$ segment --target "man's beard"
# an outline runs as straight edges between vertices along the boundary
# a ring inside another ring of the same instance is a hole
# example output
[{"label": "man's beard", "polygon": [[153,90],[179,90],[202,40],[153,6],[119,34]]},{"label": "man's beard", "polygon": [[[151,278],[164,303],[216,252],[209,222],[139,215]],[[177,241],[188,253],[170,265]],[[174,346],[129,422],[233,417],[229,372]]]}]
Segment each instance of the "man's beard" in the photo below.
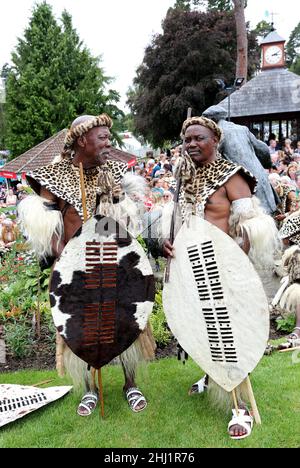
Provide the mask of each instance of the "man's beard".
[{"label": "man's beard", "polygon": [[109,154],[109,150],[103,150],[98,154],[97,158],[97,162],[98,160],[99,165],[105,165],[108,159]]}]

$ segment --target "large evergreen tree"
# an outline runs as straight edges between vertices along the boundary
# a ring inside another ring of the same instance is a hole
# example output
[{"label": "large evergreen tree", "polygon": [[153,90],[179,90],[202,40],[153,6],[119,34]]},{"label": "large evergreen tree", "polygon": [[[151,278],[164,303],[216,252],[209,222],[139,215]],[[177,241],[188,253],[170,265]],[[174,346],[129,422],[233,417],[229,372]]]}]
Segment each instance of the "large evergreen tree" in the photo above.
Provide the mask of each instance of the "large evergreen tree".
[{"label": "large evergreen tree", "polygon": [[[214,103],[218,89],[214,79],[222,78],[228,85],[232,83],[235,77],[236,55],[236,32],[234,16],[232,12],[224,12],[212,11],[205,13],[197,11],[187,11],[178,8],[170,9],[163,23],[163,34],[154,37],[152,43],[146,48],[143,64],[139,67],[134,83],[134,88],[128,97],[128,103],[133,114],[136,130],[156,146],[162,146],[166,140],[173,140],[178,137],[181,125],[186,115],[187,108],[192,106],[194,114],[201,114],[206,108]],[[259,62],[255,40],[250,34],[249,43],[250,67],[256,68]],[[255,57],[251,54],[255,49]]]},{"label": "large evergreen tree", "polygon": [[7,77],[10,71],[10,66],[6,63],[2,68],[0,75],[0,130],[0,150],[5,150],[5,145],[6,127],[5,114],[6,98],[6,94],[5,85]]},{"label": "large evergreen tree", "polygon": [[113,90],[105,91],[110,79],[104,76],[103,70],[99,66],[99,58],[93,58],[88,49],[84,47],[77,33],[73,28],[71,16],[65,11],[62,16],[62,25],[58,24],[49,5],[45,2],[35,7],[28,27],[25,31],[24,38],[19,40],[16,50],[12,55],[13,67],[7,78],[6,97],[7,146],[15,157],[68,125],[75,117],[82,114],[96,114],[107,111],[114,119],[123,113],[115,106],[120,96]]},{"label": "large evergreen tree", "polygon": [[300,75],[300,22],[292,32],[288,41],[286,51],[287,49],[287,63],[291,71]]}]

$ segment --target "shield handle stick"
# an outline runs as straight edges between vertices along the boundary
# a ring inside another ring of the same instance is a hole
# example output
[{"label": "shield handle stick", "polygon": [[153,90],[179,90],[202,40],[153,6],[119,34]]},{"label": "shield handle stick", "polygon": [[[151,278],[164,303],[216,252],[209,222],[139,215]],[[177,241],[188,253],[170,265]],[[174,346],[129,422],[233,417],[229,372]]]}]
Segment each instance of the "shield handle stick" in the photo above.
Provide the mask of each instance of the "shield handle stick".
[{"label": "shield handle stick", "polygon": [[[80,170],[80,184],[81,194],[83,213],[83,222],[86,223],[88,219],[87,207],[86,202],[86,195],[84,179],[83,164],[80,162],[79,166]],[[104,406],[103,391],[102,378],[101,369],[102,368],[98,369],[98,377],[99,395],[100,401],[101,415],[103,419],[104,417]],[[95,385],[96,370],[92,368],[91,372],[92,378],[92,384],[95,389],[96,383]]]},{"label": "shield handle stick", "polygon": [[[174,208],[172,216],[170,232],[170,240],[171,244],[173,244],[175,235],[175,223],[177,214],[177,210],[179,198],[181,187],[181,180],[179,177],[177,184],[176,192],[174,196]],[[171,257],[168,257],[167,262],[165,273],[165,283],[169,282],[170,275],[170,271]],[[184,157],[186,148],[186,143],[185,138],[184,136],[183,141],[181,154],[183,158]],[[187,115],[187,119],[191,118],[192,112],[192,108],[188,108]]]},{"label": "shield handle stick", "polygon": [[249,399],[252,409],[256,424],[261,425],[262,423],[261,419],[257,405],[254,394],[252,386],[250,379],[250,377],[248,376],[245,381]]},{"label": "shield handle stick", "polygon": [[[258,409],[251,383],[249,375],[244,381],[248,395],[249,400],[253,414],[256,424],[261,425],[261,418]],[[232,392],[233,401],[237,416],[239,415],[239,410],[236,393],[236,389],[233,389]]]},{"label": "shield handle stick", "polygon": [[232,391],[232,396],[233,400],[236,413],[237,417],[239,416],[239,411],[238,404],[237,400],[236,391],[234,388]]}]

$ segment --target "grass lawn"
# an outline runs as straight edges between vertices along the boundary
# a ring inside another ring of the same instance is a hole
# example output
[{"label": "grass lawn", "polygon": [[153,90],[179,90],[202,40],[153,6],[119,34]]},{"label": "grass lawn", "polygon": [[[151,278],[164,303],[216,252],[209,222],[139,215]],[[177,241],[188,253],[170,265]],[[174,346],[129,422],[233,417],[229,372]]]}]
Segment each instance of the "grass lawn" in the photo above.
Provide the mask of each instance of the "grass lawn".
[{"label": "grass lawn", "polygon": [[[199,367],[190,359],[184,366],[174,358],[162,359],[151,364],[141,371],[138,381],[148,399],[148,408],[142,413],[136,414],[131,412],[122,396],[123,374],[121,368],[117,366],[106,367],[103,371],[105,410],[106,415],[104,420],[100,419],[98,410],[87,418],[80,418],[76,413],[79,396],[73,393],[37,411],[26,417],[0,429],[0,448],[25,447],[56,448],[60,447],[145,448],[248,447],[266,448],[277,447],[295,448],[300,446],[300,352],[296,363],[292,359],[292,353],[276,353],[269,357],[264,357],[251,379],[263,423],[260,427],[255,425],[251,437],[241,441],[232,441],[227,435],[226,430],[229,419],[227,415],[209,405],[207,397],[203,395],[189,397],[187,391],[191,384],[200,378]],[[59,379],[55,372],[24,371],[0,375],[0,383],[10,383],[32,385],[51,378],[56,379],[50,385],[63,385],[69,383],[67,379]]]},{"label": "grass lawn", "polygon": [[4,207],[0,208],[0,213],[4,213],[9,212],[15,210],[16,210],[16,206],[11,206],[9,207]]}]

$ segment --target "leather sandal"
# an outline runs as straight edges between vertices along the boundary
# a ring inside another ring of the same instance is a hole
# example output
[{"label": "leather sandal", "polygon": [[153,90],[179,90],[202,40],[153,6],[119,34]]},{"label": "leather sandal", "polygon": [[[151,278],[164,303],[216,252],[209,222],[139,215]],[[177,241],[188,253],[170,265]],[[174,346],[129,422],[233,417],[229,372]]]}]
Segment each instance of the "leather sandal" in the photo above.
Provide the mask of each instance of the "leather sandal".
[{"label": "leather sandal", "polygon": [[97,406],[98,398],[97,394],[96,394],[92,392],[87,392],[82,398],[77,410],[77,414],[83,417],[90,416]]},{"label": "leather sandal", "polygon": [[[133,388],[129,388],[125,393],[125,396],[132,411],[137,413],[142,411],[146,408],[147,404],[147,402],[144,396],[141,391],[137,388],[135,387],[131,387]],[[144,405],[145,406],[138,408],[138,405],[143,401]]]}]

